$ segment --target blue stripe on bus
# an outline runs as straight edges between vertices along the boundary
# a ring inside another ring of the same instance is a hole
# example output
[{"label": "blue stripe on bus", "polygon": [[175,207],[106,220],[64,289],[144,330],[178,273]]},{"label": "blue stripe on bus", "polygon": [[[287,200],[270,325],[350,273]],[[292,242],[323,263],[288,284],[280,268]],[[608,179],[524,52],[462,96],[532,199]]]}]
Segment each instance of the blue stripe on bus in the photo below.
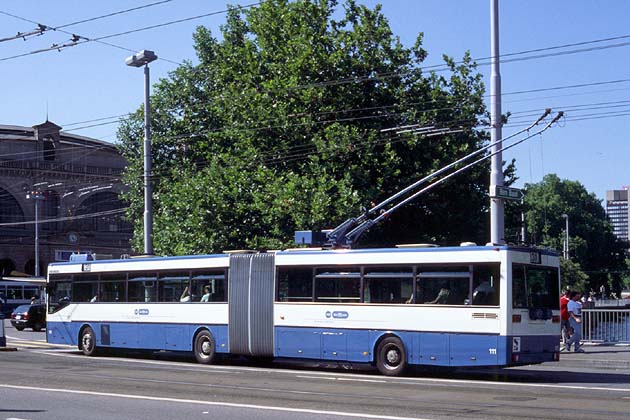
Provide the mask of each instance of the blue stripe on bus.
[{"label": "blue stripe on bus", "polygon": [[[387,335],[397,336],[404,343],[408,364],[451,367],[482,366],[505,366],[553,361],[558,350],[559,336],[504,336],[484,334],[369,330],[290,327],[274,327],[275,344],[274,357],[332,360],[369,363],[375,360],[374,352],[380,339]],[[97,346],[102,347],[156,350],[192,351],[192,341],[195,334],[200,328],[208,328],[215,339],[217,353],[229,353],[228,325],[208,325],[116,323],[82,322],[49,322],[47,328],[48,343],[78,345],[80,328],[88,324],[95,332]],[[515,348],[515,338],[518,345],[518,353]]]},{"label": "blue stripe on bus", "polygon": [[559,340],[559,336],[535,336],[521,337],[521,350],[518,362],[512,361],[513,337],[494,335],[459,333],[441,333],[398,331],[358,330],[280,327],[275,327],[275,357],[301,358],[345,361],[356,362],[371,362],[375,360],[374,352],[378,342],[384,335],[394,335],[401,339],[406,349],[408,363],[416,365],[451,366],[504,366],[524,363],[537,363],[553,360]]},{"label": "blue stripe on bus", "polygon": [[192,351],[192,341],[195,334],[199,329],[208,329],[212,334],[215,340],[217,353],[228,353],[228,325],[147,324],[133,323],[85,322],[47,322],[47,339],[49,343],[56,344],[78,345],[80,329],[87,324],[92,328],[95,334],[97,347],[182,351]]}]

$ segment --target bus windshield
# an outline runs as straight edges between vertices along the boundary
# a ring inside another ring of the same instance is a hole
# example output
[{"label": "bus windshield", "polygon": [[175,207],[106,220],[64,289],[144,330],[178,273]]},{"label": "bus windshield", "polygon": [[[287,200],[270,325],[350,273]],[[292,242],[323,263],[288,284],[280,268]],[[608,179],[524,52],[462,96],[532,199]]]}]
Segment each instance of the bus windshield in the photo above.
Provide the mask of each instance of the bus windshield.
[{"label": "bus windshield", "polygon": [[559,309],[559,290],[558,269],[551,267],[544,267],[519,264],[512,265],[512,280],[513,284],[512,293],[513,308],[544,309]]}]

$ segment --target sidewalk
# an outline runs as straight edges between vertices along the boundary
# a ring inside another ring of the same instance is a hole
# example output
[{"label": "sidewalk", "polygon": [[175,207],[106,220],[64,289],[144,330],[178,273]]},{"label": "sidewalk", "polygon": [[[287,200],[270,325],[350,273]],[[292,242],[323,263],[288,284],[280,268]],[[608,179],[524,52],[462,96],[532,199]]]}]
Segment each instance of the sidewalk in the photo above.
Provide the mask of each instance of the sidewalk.
[{"label": "sidewalk", "polygon": [[557,362],[560,366],[608,369],[630,369],[630,344],[583,344],[584,353],[564,352],[560,352],[560,361]]}]

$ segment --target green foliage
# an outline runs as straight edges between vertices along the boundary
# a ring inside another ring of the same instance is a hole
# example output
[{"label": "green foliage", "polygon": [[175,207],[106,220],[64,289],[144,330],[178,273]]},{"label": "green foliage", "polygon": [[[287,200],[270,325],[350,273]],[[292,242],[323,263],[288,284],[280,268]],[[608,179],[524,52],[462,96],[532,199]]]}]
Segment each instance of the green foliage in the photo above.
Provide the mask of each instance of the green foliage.
[{"label": "green foliage", "polygon": [[525,203],[526,213],[526,222],[531,242],[553,248],[561,252],[566,232],[566,221],[562,214],[568,215],[570,243],[569,254],[573,264],[563,267],[569,270],[563,278],[563,283],[572,284],[584,280],[589,288],[596,290],[603,284],[610,290],[621,291],[621,274],[626,270],[624,244],[613,235],[612,228],[599,199],[592,193],[588,193],[584,186],[577,181],[561,180],[556,174],[549,174],[539,183],[526,185]]},{"label": "green foliage", "polygon": [[569,288],[570,290],[583,291],[590,290],[588,281],[589,277],[582,269],[579,263],[569,259],[564,259],[560,259],[561,281],[561,286],[562,290]]},{"label": "green foliage", "polygon": [[[208,28],[199,27],[193,36],[199,64],[185,63],[156,85],[152,99],[152,122],[155,206],[154,249],[161,254],[200,253],[239,248],[275,248],[291,246],[294,230],[330,228],[424,176],[487,143],[486,134],[473,129],[484,112],[482,80],[468,54],[458,63],[445,56],[450,72],[424,74],[420,66],[426,56],[420,33],[413,48],[404,48],[377,6],[373,10],[349,0],[343,4],[343,13],[336,12],[337,1],[269,0],[252,9],[231,8],[221,32],[221,40],[214,38]],[[363,246],[388,245],[401,242],[457,243],[463,240],[486,242],[488,167],[481,164],[401,210],[364,238]],[[130,163],[126,174],[130,220],[135,223],[134,247],[141,250],[142,230],[142,110],[120,126],[121,149]],[[459,128],[463,132],[430,139],[408,134],[382,133],[383,129],[410,124]]]}]

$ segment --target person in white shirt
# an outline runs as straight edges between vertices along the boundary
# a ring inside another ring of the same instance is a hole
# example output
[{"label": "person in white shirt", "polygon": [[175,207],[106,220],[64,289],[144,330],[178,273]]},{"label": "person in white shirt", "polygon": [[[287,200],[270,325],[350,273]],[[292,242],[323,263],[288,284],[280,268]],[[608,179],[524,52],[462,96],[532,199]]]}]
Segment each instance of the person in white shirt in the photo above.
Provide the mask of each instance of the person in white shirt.
[{"label": "person in white shirt", "polygon": [[581,332],[582,328],[581,327],[582,322],[581,315],[582,304],[580,300],[580,293],[573,291],[569,297],[570,299],[568,303],[567,308],[569,315],[569,322],[572,329],[573,333],[566,346],[567,350],[570,351],[572,344],[574,347],[574,352],[584,352],[584,350],[580,348]]}]

